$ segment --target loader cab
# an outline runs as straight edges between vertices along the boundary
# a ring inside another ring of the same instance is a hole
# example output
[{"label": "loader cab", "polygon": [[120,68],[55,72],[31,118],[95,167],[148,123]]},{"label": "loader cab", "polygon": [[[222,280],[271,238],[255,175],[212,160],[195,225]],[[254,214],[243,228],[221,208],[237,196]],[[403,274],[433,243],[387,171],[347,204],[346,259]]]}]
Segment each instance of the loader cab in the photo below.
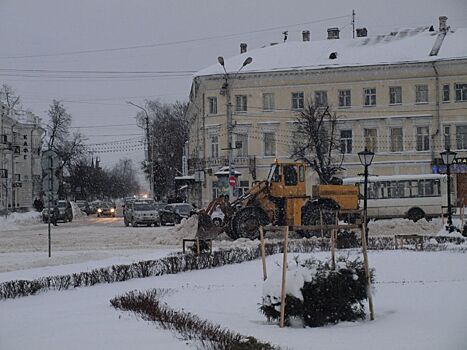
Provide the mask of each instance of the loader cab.
[{"label": "loader cab", "polygon": [[270,185],[270,191],[272,196],[280,198],[287,197],[299,197],[306,196],[305,164],[301,163],[280,163],[277,161],[271,165],[268,177],[268,181]]}]

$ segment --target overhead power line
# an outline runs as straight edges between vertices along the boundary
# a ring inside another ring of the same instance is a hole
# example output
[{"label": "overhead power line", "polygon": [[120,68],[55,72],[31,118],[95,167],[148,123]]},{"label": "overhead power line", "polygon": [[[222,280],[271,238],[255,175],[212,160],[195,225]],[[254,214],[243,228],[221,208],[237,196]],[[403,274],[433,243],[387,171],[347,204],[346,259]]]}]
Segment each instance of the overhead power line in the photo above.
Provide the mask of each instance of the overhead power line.
[{"label": "overhead power line", "polygon": [[206,37],[189,39],[183,40],[162,42],[149,44],[145,44],[129,46],[109,48],[95,49],[79,50],[66,52],[45,54],[26,55],[8,56],[2,56],[0,59],[22,59],[29,58],[52,57],[60,56],[79,55],[97,53],[111,52],[132,50],[139,49],[143,49],[166,46],[177,45],[195,42],[213,40],[213,39],[230,38],[252,34],[276,30],[280,30],[287,28],[316,23],[325,22],[327,21],[350,17],[350,15],[341,15],[343,16],[330,17],[322,19],[311,21],[280,26],[270,27],[262,29],[235,33],[231,34],[210,36]]}]

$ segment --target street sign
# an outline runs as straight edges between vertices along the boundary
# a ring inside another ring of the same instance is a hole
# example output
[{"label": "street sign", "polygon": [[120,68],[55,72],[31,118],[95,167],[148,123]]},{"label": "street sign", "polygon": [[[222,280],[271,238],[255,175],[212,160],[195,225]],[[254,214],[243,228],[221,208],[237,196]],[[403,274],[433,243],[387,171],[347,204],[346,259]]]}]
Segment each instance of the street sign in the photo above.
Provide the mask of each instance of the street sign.
[{"label": "street sign", "polygon": [[47,171],[51,169],[55,170],[59,168],[60,162],[60,158],[57,154],[57,153],[52,150],[47,150],[42,153],[41,163],[42,169],[43,171]]},{"label": "street sign", "polygon": [[42,181],[44,191],[52,191],[56,193],[58,191],[59,187],[59,179],[55,176],[54,175],[50,176],[50,174],[46,174],[43,178],[43,183]]},{"label": "street sign", "polygon": [[229,178],[229,182],[230,186],[234,187],[236,183],[236,179],[235,176],[230,176]]}]

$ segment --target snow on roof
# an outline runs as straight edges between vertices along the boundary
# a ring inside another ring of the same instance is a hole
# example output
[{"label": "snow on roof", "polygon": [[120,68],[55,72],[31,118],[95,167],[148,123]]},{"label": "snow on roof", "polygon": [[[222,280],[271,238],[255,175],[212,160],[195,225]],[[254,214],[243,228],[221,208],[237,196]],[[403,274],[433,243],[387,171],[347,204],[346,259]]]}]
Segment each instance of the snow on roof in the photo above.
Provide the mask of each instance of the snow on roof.
[{"label": "snow on roof", "polygon": [[[420,28],[402,30],[372,37],[364,37],[352,39],[337,39],[303,42],[288,42],[252,50],[243,54],[235,56],[225,60],[225,67],[228,73],[234,73],[238,71],[247,57],[252,57],[252,63],[242,68],[241,73],[298,70],[306,70],[355,66],[423,62],[450,59],[467,58],[467,28],[460,28],[447,32],[437,56],[429,56],[440,33],[436,31],[429,31],[429,27],[418,27]],[[204,76],[224,73],[222,66],[217,63],[196,73],[195,76]],[[336,59],[330,59],[330,53],[336,53]]]}]

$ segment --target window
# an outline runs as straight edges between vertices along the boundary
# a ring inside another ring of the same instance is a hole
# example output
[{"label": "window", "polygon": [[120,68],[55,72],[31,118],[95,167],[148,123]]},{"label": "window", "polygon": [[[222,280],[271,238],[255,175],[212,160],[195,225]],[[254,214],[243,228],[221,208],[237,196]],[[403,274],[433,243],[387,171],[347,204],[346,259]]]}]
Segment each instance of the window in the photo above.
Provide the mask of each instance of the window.
[{"label": "window", "polygon": [[455,84],[455,94],[456,102],[465,101],[467,101],[467,84]]},{"label": "window", "polygon": [[443,102],[448,102],[450,99],[450,86],[449,84],[445,84],[444,86],[443,84]]},{"label": "window", "polygon": [[430,143],[429,138],[429,127],[417,127],[416,130],[416,150],[419,151],[425,151],[429,150]]},{"label": "window", "polygon": [[21,174],[14,174],[14,181],[21,181]]},{"label": "window", "polygon": [[376,88],[365,88],[363,89],[364,101],[364,106],[376,106]]},{"label": "window", "polygon": [[320,107],[321,106],[327,106],[327,91],[315,91],[314,98],[315,96],[315,105]]},{"label": "window", "polygon": [[416,103],[427,103],[428,101],[428,85],[416,85]]},{"label": "window", "polygon": [[390,87],[389,90],[389,104],[393,105],[396,104],[401,104],[402,102],[402,88],[399,86],[395,87]]},{"label": "window", "polygon": [[236,98],[236,112],[247,112],[247,96],[245,95],[237,95]]},{"label": "window", "polygon": [[295,92],[297,93],[292,93],[292,109],[303,109],[304,107],[304,93],[302,92]]},{"label": "window", "polygon": [[377,151],[377,129],[364,129],[364,134],[365,148],[370,151],[375,152]]},{"label": "window", "polygon": [[219,156],[219,151],[218,136],[211,136],[211,157],[214,158],[218,158]]},{"label": "window", "polygon": [[249,156],[248,155],[248,135],[246,134],[237,134],[236,137],[236,141],[235,145],[238,158],[239,157]]},{"label": "window", "polygon": [[396,128],[391,128],[390,134],[391,138],[391,152],[399,152],[403,151],[403,130],[400,126]]},{"label": "window", "polygon": [[444,126],[443,130],[444,142],[444,148],[447,149],[451,149],[451,137],[450,126]]},{"label": "window", "polygon": [[338,99],[339,107],[350,107],[351,105],[351,90],[339,90],[338,93]]},{"label": "window", "polygon": [[276,142],[274,133],[270,132],[266,132],[268,133],[264,133],[264,156],[275,156],[276,152]]},{"label": "window", "polygon": [[275,109],[274,100],[274,94],[272,93],[263,93],[263,110],[268,111],[270,111]]},{"label": "window", "polygon": [[296,186],[298,182],[298,167],[294,165],[284,165],[283,169],[285,186]]},{"label": "window", "polygon": [[351,154],[352,152],[352,130],[341,130],[340,132],[340,136],[341,152],[345,154]]},{"label": "window", "polygon": [[246,192],[249,190],[249,181],[247,180],[241,180],[240,182],[239,180],[239,184],[235,189],[236,195],[237,197],[241,196]]},{"label": "window", "polygon": [[456,133],[457,149],[467,149],[467,125],[463,126],[456,126]]},{"label": "window", "polygon": [[208,102],[209,114],[217,114],[217,97],[208,97]]},{"label": "window", "polygon": [[440,196],[440,181],[437,179],[424,179],[418,181],[418,197],[429,197]]}]

